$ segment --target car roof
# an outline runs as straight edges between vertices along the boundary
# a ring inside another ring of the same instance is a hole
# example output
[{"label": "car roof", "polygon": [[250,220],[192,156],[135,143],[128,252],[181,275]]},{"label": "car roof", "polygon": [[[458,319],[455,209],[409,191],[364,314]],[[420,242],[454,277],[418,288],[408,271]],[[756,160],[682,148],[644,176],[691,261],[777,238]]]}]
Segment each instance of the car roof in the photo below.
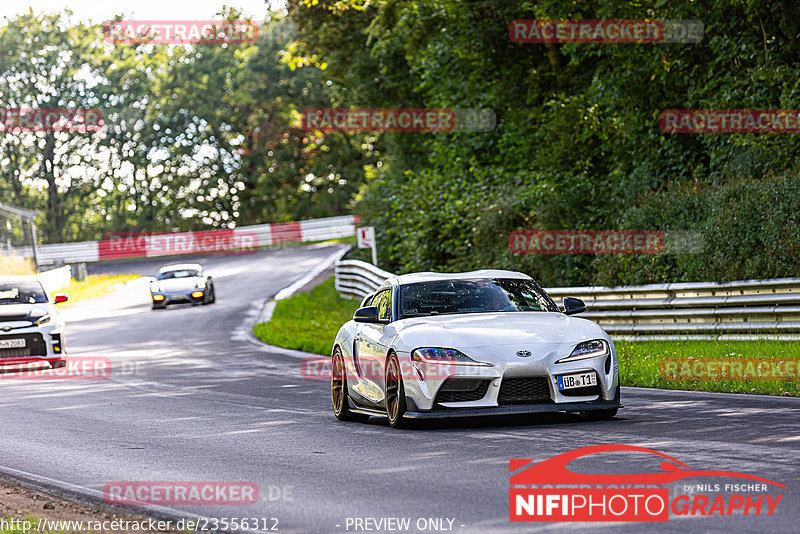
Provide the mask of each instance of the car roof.
[{"label": "car roof", "polygon": [[475,271],[456,273],[446,273],[424,272],[406,274],[389,278],[384,284],[394,285],[403,285],[423,282],[472,279],[495,279],[499,278],[522,279],[531,280],[531,277],[526,274],[514,271],[493,269],[484,269]]},{"label": "car roof", "polygon": [[173,264],[164,266],[160,268],[158,272],[161,273],[170,271],[183,270],[197,270],[201,271],[203,267],[199,264],[193,264],[187,263],[185,264]]},{"label": "car roof", "polygon": [[41,284],[41,280],[35,275],[6,275],[1,277],[0,278],[0,283],[5,283],[24,282],[37,282]]}]

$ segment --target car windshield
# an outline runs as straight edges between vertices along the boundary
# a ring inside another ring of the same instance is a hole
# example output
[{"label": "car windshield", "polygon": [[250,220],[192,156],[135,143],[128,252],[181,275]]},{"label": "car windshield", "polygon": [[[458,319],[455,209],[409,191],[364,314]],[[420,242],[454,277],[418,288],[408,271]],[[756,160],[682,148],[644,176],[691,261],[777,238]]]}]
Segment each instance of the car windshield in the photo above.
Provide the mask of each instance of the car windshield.
[{"label": "car windshield", "polygon": [[184,269],[178,270],[166,271],[158,274],[157,279],[160,280],[174,279],[195,277],[200,276],[199,271],[190,269]]},{"label": "car windshield", "polygon": [[29,304],[44,303],[48,302],[47,297],[40,283],[36,282],[20,282],[14,283],[0,282],[0,305],[17,304]]},{"label": "car windshield", "polygon": [[400,286],[400,309],[402,318],[447,314],[479,313],[484,312],[559,311],[556,305],[534,281],[525,279],[465,279],[408,284]]}]

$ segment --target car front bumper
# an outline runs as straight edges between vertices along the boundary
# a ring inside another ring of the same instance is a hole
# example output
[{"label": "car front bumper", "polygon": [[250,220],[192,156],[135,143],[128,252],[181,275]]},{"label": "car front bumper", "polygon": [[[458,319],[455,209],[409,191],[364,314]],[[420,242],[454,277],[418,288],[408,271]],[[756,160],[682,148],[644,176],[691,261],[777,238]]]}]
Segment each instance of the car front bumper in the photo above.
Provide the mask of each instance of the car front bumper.
[{"label": "car front bumper", "polygon": [[[617,357],[612,343],[608,356],[561,363],[554,363],[572,350],[570,344],[541,348],[530,357],[511,360],[507,358],[492,358],[491,353],[480,354],[475,360],[492,362],[487,366],[447,365],[432,363],[416,364],[409,359],[408,353],[400,353],[401,364],[410,370],[404,374],[404,384],[409,412],[416,413],[415,417],[445,417],[500,414],[556,412],[563,411],[605,410],[619,407],[619,379]],[[559,390],[559,377],[587,373],[595,374],[596,386]],[[481,388],[475,388],[474,396],[454,395],[440,395],[451,380],[481,382]]]},{"label": "car front bumper", "polygon": [[15,328],[7,332],[0,332],[0,340],[19,339],[25,339],[25,346],[21,347],[0,349],[0,365],[7,365],[22,364],[40,361],[66,361],[66,350],[63,324],[42,326],[33,326],[21,328]]},{"label": "car front bumper", "polygon": [[404,414],[404,418],[417,419],[439,419],[459,417],[496,416],[508,416],[537,413],[572,412],[607,410],[624,407],[617,399],[609,401],[602,400],[583,402],[539,404],[515,405],[475,408],[451,408],[428,411],[408,411]]},{"label": "car front bumper", "polygon": [[[151,298],[154,305],[161,306],[165,306],[169,304],[188,303],[202,303],[205,298],[205,290],[199,289],[193,289],[188,291],[172,292],[165,292],[151,293]],[[154,297],[159,294],[165,298],[162,300],[156,300]],[[193,293],[199,293],[203,293],[196,297],[191,294]]]}]

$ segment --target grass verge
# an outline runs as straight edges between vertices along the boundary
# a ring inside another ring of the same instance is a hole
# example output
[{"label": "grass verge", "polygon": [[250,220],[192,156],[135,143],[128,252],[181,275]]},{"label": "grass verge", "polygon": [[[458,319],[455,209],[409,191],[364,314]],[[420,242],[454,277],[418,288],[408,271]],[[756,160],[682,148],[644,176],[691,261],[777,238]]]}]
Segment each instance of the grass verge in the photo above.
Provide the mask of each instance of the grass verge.
[{"label": "grass verge", "polygon": [[139,277],[139,275],[89,275],[84,281],[78,282],[73,279],[67,287],[51,293],[68,293],[70,297],[70,302],[74,302],[104,295],[116,285]]},{"label": "grass verge", "polygon": [[352,317],[359,304],[358,300],[343,299],[337,293],[334,287],[334,278],[331,277],[308,293],[301,293],[277,302],[272,318],[269,322],[255,325],[254,335],[267,344],[324,355],[330,355],[335,337],[340,327]]},{"label": "grass verge", "polygon": [[9,255],[3,253],[0,257],[0,276],[15,275],[28,275],[35,274],[36,270],[32,260],[29,258],[23,258],[13,254]]},{"label": "grass verge", "polygon": [[[652,341],[615,343],[617,349],[622,385],[672,389],[737,393],[800,396],[800,368],[800,343],[793,341]],[[760,379],[758,375],[773,376],[784,373],[784,377],[778,380]],[[748,362],[755,362],[749,369]],[[773,368],[780,370],[773,375]],[[692,376],[691,380],[681,379]],[[734,366],[740,364],[739,371]]]}]

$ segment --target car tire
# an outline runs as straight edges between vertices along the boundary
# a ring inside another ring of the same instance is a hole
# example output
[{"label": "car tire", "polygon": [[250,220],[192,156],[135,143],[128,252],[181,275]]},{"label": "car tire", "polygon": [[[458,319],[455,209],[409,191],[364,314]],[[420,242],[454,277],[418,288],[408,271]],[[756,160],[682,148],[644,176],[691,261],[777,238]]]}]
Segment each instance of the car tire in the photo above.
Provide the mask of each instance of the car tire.
[{"label": "car tire", "polygon": [[205,298],[203,304],[211,304],[215,302],[215,291],[213,285],[209,287],[209,289],[208,294],[206,300]]},{"label": "car tire", "polygon": [[399,359],[395,353],[390,353],[386,366],[386,375],[385,379],[386,387],[385,401],[387,416],[389,424],[392,428],[408,428],[411,426],[409,421],[403,417],[407,410],[404,387]]},{"label": "car tire", "polygon": [[334,416],[341,421],[352,421],[363,422],[369,419],[367,415],[355,413],[351,411],[347,401],[347,382],[343,356],[339,347],[336,347],[333,354],[331,364],[331,394]]},{"label": "car tire", "polygon": [[[586,420],[591,421],[600,421],[613,419],[618,412],[618,408],[611,409],[584,411],[579,412],[579,415]],[[620,386],[617,386],[614,399],[618,404],[620,401]]]},{"label": "car tire", "polygon": [[157,305],[153,304],[152,307],[153,310],[164,309],[166,308],[166,305]]},{"label": "car tire", "polygon": [[65,367],[67,365],[66,361],[62,360],[54,360],[56,361],[51,361],[49,362],[52,369],[57,369]]}]

